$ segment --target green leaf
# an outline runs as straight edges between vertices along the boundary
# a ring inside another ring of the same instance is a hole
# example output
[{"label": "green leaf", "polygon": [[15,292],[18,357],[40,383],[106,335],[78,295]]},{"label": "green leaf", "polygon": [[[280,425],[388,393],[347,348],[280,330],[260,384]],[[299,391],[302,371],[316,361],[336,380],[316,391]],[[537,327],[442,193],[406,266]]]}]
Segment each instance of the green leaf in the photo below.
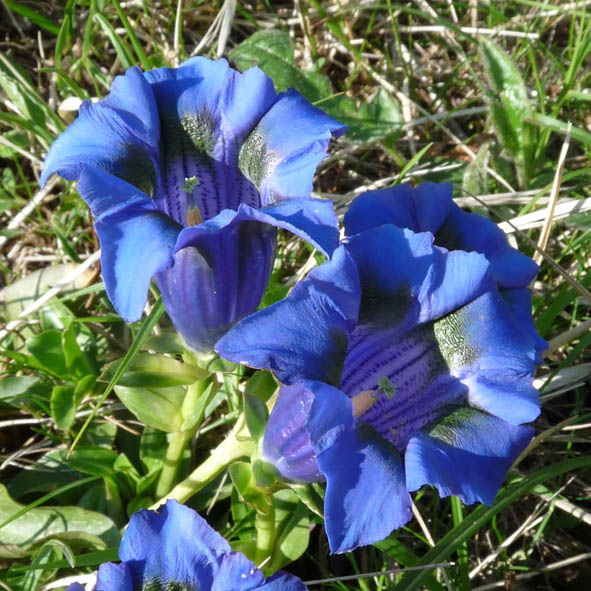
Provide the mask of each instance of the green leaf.
[{"label": "green leaf", "polygon": [[247,426],[252,438],[256,443],[263,435],[265,431],[269,415],[267,407],[265,403],[261,401],[258,397],[245,393],[244,398],[244,410]]},{"label": "green leaf", "polygon": [[273,465],[258,458],[252,465],[252,470],[256,486],[263,488],[268,488],[274,485],[277,480],[277,472]]},{"label": "green leaf", "polygon": [[159,353],[164,353],[176,355],[182,355],[185,351],[185,346],[182,338],[178,333],[168,332],[166,333],[162,333],[158,335],[153,335],[147,338],[145,342],[142,346],[142,350],[150,350]]},{"label": "green leaf", "polygon": [[175,432],[181,430],[183,419],[181,411],[186,389],[180,386],[161,388],[135,388],[120,386],[115,386],[115,392],[123,404],[141,421],[148,426],[168,432]]},{"label": "green leaf", "polygon": [[298,498],[294,492],[286,488],[276,493],[273,498],[275,507],[275,524],[276,540],[269,569],[272,572],[296,560],[304,553],[308,546],[310,533],[310,523],[308,511]]},{"label": "green leaf", "polygon": [[[0,550],[0,558],[21,558],[30,554],[38,547],[50,539],[60,539],[72,546],[98,548],[117,545],[119,538],[119,533],[113,522],[103,515],[71,506],[67,507],[39,507],[30,509],[12,500],[4,486],[0,485]],[[13,517],[20,513],[18,517]]]},{"label": "green leaf", "polygon": [[[141,388],[141,387],[156,388],[186,385],[191,384],[200,379],[209,375],[208,373],[194,365],[188,364],[163,355],[145,353],[136,355],[118,379],[118,386]],[[99,379],[107,382],[111,381],[121,365],[122,360],[118,360],[109,364]]]},{"label": "green leaf", "polygon": [[463,177],[462,187],[465,192],[470,195],[480,195],[487,192],[487,168],[490,157],[490,145],[486,140],[481,146],[475,158],[465,167]]},{"label": "green leaf", "polygon": [[181,430],[191,430],[196,429],[203,419],[206,409],[215,396],[219,389],[220,385],[214,378],[208,376],[208,378],[198,381],[188,386],[186,394],[182,404],[181,413],[183,420]]},{"label": "green leaf", "polygon": [[519,72],[509,57],[493,42],[487,39],[482,39],[481,46],[483,61],[491,86],[490,104],[492,121],[503,146],[514,162],[521,187],[526,187],[531,170],[537,138],[537,131],[531,124],[526,121],[533,113],[529,101],[525,84]]},{"label": "green leaf", "polygon": [[28,350],[36,361],[47,371],[53,375],[63,378],[69,377],[68,369],[62,345],[62,335],[60,331],[54,330],[49,330],[27,340],[26,345]]},{"label": "green leaf", "polygon": [[262,30],[255,33],[230,52],[230,58],[241,71],[257,65],[273,80],[277,92],[281,92],[294,87],[311,102],[319,101],[331,93],[328,81],[314,72],[311,76],[296,65],[291,40],[288,33],[277,30]]},{"label": "green leaf", "polygon": [[230,465],[229,470],[230,476],[235,487],[238,493],[246,503],[250,505],[259,511],[266,513],[271,509],[272,501],[271,496],[257,488],[252,471],[251,465],[246,462],[237,461]]},{"label": "green leaf", "polygon": [[30,20],[34,24],[57,36],[60,28],[50,19],[44,15],[40,14],[28,7],[10,0],[5,0],[5,4],[10,10]]},{"label": "green leaf", "polygon": [[[529,121],[537,126],[555,131],[563,135],[567,135],[568,124],[552,117],[537,113],[528,120]],[[591,133],[588,132],[577,127],[571,126],[571,137],[575,140],[585,144],[591,147]]]},{"label": "green leaf", "polygon": [[266,403],[277,389],[278,385],[274,377],[270,372],[261,370],[262,371],[256,371],[249,379],[246,386],[245,391],[246,394],[255,396],[263,402]]},{"label": "green leaf", "polygon": [[350,126],[346,136],[354,141],[367,142],[377,140],[393,134],[396,138],[400,135],[403,121],[398,101],[387,93],[384,89],[380,89],[374,99],[369,103],[358,104],[356,100],[343,95],[331,97],[317,105],[340,122]]},{"label": "green leaf", "polygon": [[50,401],[51,414],[55,422],[58,429],[65,430],[69,429],[74,421],[78,401],[74,394],[75,390],[75,386],[57,386],[53,388]]},{"label": "green leaf", "polygon": [[83,473],[96,476],[102,478],[113,479],[114,465],[118,455],[114,450],[100,447],[89,447],[79,446],[68,456],[67,461],[68,465]]},{"label": "green leaf", "polygon": [[129,48],[123,40],[119,36],[107,19],[101,14],[95,13],[93,17],[99,24],[111,42],[119,58],[124,69],[127,69],[135,65],[135,60]]},{"label": "green leaf", "polygon": [[8,377],[5,377],[0,380],[0,400],[16,397],[27,393],[30,387],[39,382],[39,378],[32,376],[12,376]]},{"label": "green leaf", "polygon": [[[591,467],[591,456],[582,456],[549,466],[504,489],[498,496],[495,504],[491,507],[482,505],[473,511],[457,526],[450,531],[432,548],[422,557],[417,566],[443,562],[451,556],[463,542],[467,540],[485,525],[499,512],[533,489],[537,485],[550,479],[579,469]],[[397,591],[408,591],[419,589],[430,575],[431,569],[410,572],[402,577],[396,588]],[[379,550],[384,542],[374,544]]]}]

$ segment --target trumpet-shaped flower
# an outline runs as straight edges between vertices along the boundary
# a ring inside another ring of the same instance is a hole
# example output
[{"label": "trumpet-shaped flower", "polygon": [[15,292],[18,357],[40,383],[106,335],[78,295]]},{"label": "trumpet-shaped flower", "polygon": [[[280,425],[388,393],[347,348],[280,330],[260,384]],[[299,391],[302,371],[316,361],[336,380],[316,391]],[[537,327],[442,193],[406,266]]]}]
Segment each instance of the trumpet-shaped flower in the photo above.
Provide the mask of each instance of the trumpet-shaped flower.
[{"label": "trumpet-shaped flower", "polygon": [[256,67],[241,74],[231,69],[225,60],[214,61],[198,57],[185,61],[178,69],[162,68],[143,73],[135,66],[114,81],[108,96],[97,103],[83,102],[78,118],[51,146],[41,178],[43,184],[54,172],[69,180],[78,180],[78,191],[91,208],[102,250],[101,261],[107,295],[126,322],[140,319],[151,279],[154,275],[170,318],[189,345],[199,351],[207,351],[235,322],[256,309],[263,295],[273,263],[277,228],[284,228],[304,238],[328,255],[339,241],[336,219],[330,202],[310,198],[314,170],[325,154],[330,138],[345,129],[293,90],[277,95],[269,78]]},{"label": "trumpet-shaped flower", "polygon": [[[229,544],[218,534],[194,511],[174,501],[169,501],[158,512],[141,510],[133,515],[123,537],[119,551],[121,563],[105,563],[99,567],[95,591],[234,591],[306,591],[304,584],[295,576],[279,571],[267,579],[243,554],[231,551]],[[68,587],[68,591],[84,591],[77,582]]]},{"label": "trumpet-shaped flower", "polygon": [[[466,503],[492,503],[509,467],[530,441],[534,430],[524,425],[539,414],[537,394],[531,383],[541,339],[532,333],[531,311],[504,300],[493,263],[479,251],[451,250],[436,245],[428,227],[417,232],[391,224],[369,224],[358,233],[348,237],[328,262],[314,270],[286,299],[243,320],[218,342],[216,349],[225,358],[273,371],[284,385],[269,419],[262,455],[288,480],[307,482],[326,480],[325,523],[332,552],[341,552],[382,539],[411,518],[409,493],[426,484],[435,486],[442,496],[455,494]],[[367,218],[381,219],[371,208],[346,217],[362,227]],[[435,217],[436,200],[424,212],[431,218]],[[416,222],[415,211],[408,216]],[[519,264],[526,262],[514,255]]]}]

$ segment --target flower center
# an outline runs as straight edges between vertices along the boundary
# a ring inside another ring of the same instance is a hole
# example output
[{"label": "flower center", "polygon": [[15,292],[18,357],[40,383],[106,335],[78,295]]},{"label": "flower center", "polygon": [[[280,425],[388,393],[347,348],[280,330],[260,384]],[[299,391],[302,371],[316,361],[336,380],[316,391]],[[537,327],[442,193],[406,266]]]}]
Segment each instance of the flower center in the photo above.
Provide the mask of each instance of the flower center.
[{"label": "flower center", "polygon": [[143,583],[141,591],[199,591],[198,585],[172,580],[162,581],[156,578]]},{"label": "flower center", "polygon": [[355,416],[372,425],[382,436],[401,449],[405,446],[409,436],[438,416],[447,405],[461,401],[465,398],[467,389],[454,374],[455,369],[473,363],[480,352],[466,344],[464,311],[460,310],[440,319],[417,327],[401,337],[388,337],[388,331],[372,333],[358,329],[352,336],[345,361],[341,389],[352,398]]}]

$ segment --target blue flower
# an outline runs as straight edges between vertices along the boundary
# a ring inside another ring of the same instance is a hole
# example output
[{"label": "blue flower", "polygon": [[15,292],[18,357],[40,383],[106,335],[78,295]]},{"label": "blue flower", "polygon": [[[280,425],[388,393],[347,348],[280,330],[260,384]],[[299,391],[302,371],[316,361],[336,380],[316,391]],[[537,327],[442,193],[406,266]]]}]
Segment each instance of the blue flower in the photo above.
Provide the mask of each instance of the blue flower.
[{"label": "blue flower", "polygon": [[[263,455],[288,480],[304,482],[326,481],[325,524],[332,552],[341,552],[378,541],[411,518],[409,493],[425,485],[434,485],[442,496],[455,494],[466,503],[492,503],[509,467],[530,441],[534,430],[522,424],[534,420],[539,412],[538,394],[531,384],[541,340],[531,332],[531,310],[506,302],[495,265],[483,253],[437,247],[428,226],[417,232],[391,224],[371,223],[346,239],[329,261],[316,269],[283,300],[241,321],[215,347],[223,357],[273,371],[283,384],[263,441]],[[362,227],[376,211],[357,209],[345,219],[351,234],[351,220]],[[437,200],[424,210],[430,220],[436,217]],[[514,255],[516,273],[525,261]],[[410,220],[424,219],[411,209]]]},{"label": "blue flower", "polygon": [[256,309],[263,295],[274,260],[277,227],[288,229],[329,255],[338,243],[337,221],[330,202],[310,198],[314,170],[325,154],[330,138],[343,132],[345,128],[309,103],[294,90],[277,95],[269,78],[256,67],[241,74],[231,69],[225,60],[214,61],[196,56],[175,69],[163,68],[143,73],[135,66],[114,81],[108,96],[96,104],[85,101],[75,122],[56,140],[49,151],[41,178],[42,185],[54,172],[69,180],[78,180],[78,191],[91,208],[102,250],[101,262],[107,295],[126,322],[140,319],[151,279],[154,275],[168,312],[178,330],[192,348],[206,352],[235,322]]},{"label": "blue flower", "polygon": [[[119,552],[122,563],[104,563],[99,568],[95,591],[285,591],[306,591],[305,585],[295,576],[279,571],[267,579],[243,554],[231,551],[229,544],[218,534],[194,511],[174,501],[168,501],[158,512],[141,510],[133,515],[123,537]],[[81,585],[74,583],[66,591],[82,591]]]}]

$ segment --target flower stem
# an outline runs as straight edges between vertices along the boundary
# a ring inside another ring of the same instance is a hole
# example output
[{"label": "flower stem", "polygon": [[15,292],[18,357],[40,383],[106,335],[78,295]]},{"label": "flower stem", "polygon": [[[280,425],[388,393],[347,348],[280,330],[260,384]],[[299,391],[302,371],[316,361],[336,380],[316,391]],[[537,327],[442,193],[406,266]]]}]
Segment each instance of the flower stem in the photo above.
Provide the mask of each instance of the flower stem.
[{"label": "flower stem", "polygon": [[240,420],[224,440],[212,451],[211,455],[184,480],[178,484],[150,508],[154,510],[171,498],[183,503],[204,487],[236,460],[244,456],[250,456],[253,450],[253,441],[248,437],[248,433],[243,424]]},{"label": "flower stem", "polygon": [[272,555],[275,541],[275,512],[273,503],[271,498],[270,508],[267,511],[257,510],[255,523],[256,535],[255,565],[259,566],[263,564],[263,572],[265,572],[264,562],[268,567],[269,559]]},{"label": "flower stem", "polygon": [[194,428],[188,430],[175,432],[171,433],[170,441],[167,450],[164,465],[160,474],[156,489],[156,497],[160,498],[167,494],[172,489],[182,459],[183,453],[189,443],[195,432]]}]

